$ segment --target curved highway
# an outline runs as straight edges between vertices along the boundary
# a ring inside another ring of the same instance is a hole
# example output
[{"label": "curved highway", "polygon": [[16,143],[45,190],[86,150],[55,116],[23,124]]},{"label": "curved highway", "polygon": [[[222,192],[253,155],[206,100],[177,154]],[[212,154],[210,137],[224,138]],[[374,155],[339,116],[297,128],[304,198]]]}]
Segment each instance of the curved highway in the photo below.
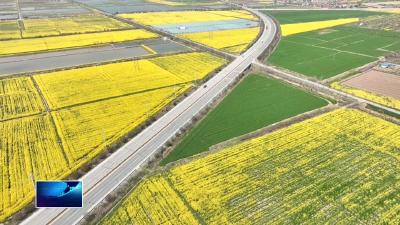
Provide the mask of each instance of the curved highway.
[{"label": "curved highway", "polygon": [[231,63],[212,78],[168,112],[101,163],[90,171],[82,178],[84,189],[84,197],[83,208],[75,209],[65,209],[59,208],[39,209],[21,223],[27,225],[70,225],[78,223],[112,191],[132,174],[145,164],[157,151],[161,147],[196,115],[211,102],[231,84],[235,81],[235,79],[259,57],[272,42],[278,29],[272,19],[256,11],[250,10],[256,14],[264,21],[264,25],[262,33],[258,40],[243,54],[235,59]]}]

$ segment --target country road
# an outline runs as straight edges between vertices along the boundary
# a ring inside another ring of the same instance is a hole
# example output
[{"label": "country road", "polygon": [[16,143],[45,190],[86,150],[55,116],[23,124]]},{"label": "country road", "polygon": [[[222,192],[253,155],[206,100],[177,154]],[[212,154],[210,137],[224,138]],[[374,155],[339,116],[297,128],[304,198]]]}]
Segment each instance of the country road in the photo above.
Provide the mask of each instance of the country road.
[{"label": "country road", "polygon": [[49,209],[39,209],[21,223],[27,225],[44,225],[48,224],[57,225],[69,225],[76,224],[95,207],[110,193],[127,178],[145,164],[157,151],[162,146],[183,127],[196,115],[223,92],[245,70],[259,57],[272,42],[277,32],[277,27],[272,19],[257,11],[251,10],[261,18],[264,22],[264,27],[261,35],[257,41],[242,55],[234,59],[231,63],[212,78],[163,116],[102,162],[81,178],[84,186],[84,208],[68,209],[55,208]]}]

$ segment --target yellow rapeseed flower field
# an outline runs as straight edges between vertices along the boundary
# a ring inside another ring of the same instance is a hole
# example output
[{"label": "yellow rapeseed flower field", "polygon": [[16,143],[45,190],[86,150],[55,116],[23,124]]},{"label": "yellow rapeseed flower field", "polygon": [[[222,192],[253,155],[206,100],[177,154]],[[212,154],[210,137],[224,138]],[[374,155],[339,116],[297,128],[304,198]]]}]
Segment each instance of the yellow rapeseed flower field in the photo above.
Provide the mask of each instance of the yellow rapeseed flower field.
[{"label": "yellow rapeseed flower field", "polygon": [[228,52],[235,53],[241,53],[255,40],[258,35],[260,31],[259,26],[254,28],[238,29],[207,32],[191,33],[184,34],[180,35],[180,36],[199,43],[218,49],[224,50]]},{"label": "yellow rapeseed flower field", "polygon": [[384,96],[359,89],[350,87],[342,84],[338,82],[333,82],[331,85],[332,88],[351,94],[361,98],[375,102],[385,106],[400,110],[400,100],[388,96]]},{"label": "yellow rapeseed flower field", "polygon": [[[153,116],[192,86],[194,80],[202,79],[228,61],[203,52],[192,52],[126,62],[109,64],[26,77],[11,78],[0,80],[0,180],[0,222],[32,201],[34,192],[33,181],[40,179],[61,179],[67,176],[83,165],[87,163],[110,145],[112,145]],[[39,91],[44,95],[40,98]],[[48,105],[49,109],[44,108]]]},{"label": "yellow rapeseed flower field", "polygon": [[224,11],[218,10],[220,11],[190,11],[168,12],[159,12],[139,13],[119,14],[119,16],[123,18],[130,19],[137,22],[148,25],[162,25],[169,24],[192,23],[197,22],[218,21],[231,20],[235,19],[239,19],[258,20],[255,16],[246,11],[242,10],[238,10]]},{"label": "yellow rapeseed flower field", "polygon": [[327,28],[346,24],[358,22],[360,18],[349,18],[345,19],[339,19],[323,21],[309,22],[301,23],[289,24],[285,24],[281,25],[282,35],[283,36],[287,36],[300,33]]},{"label": "yellow rapeseed flower field", "polygon": [[108,17],[98,14],[92,15],[80,15],[72,17],[60,18],[51,18],[29,19],[23,19],[24,28],[22,31],[22,36],[26,38],[27,37],[41,37],[54,35],[69,34],[85,33],[90,32],[99,32],[115,30],[133,28],[130,25]]},{"label": "yellow rapeseed flower field", "polygon": [[202,79],[211,72],[225,64],[225,60],[204,52],[193,52],[142,60],[139,60],[88,67],[42,74],[34,76],[48,103],[51,109],[56,109],[77,104],[129,94],[136,93],[189,82],[196,80]]},{"label": "yellow rapeseed flower field", "polygon": [[131,218],[135,218],[133,223],[138,225],[155,224],[187,225],[193,225],[200,224],[192,213],[187,208],[182,200],[172,188],[167,179],[166,179],[161,176],[156,176],[150,178],[138,185],[135,192],[130,195],[120,206],[121,210],[117,210],[112,218],[105,221],[103,224],[107,225],[124,224],[130,224]]},{"label": "yellow rapeseed flower field", "polygon": [[[249,140],[201,157],[196,157],[188,162],[183,162],[144,180],[119,206],[103,220],[101,224],[122,224],[127,223],[144,224],[148,221],[162,221],[166,224],[173,224],[176,216],[168,210],[148,214],[147,211],[160,207],[165,203],[157,203],[159,196],[166,196],[168,208],[181,206],[180,202],[184,202],[186,208],[181,209],[187,219],[182,219],[179,223],[186,224],[195,223],[186,215],[189,210],[196,219],[206,224],[315,224],[328,224],[332,223],[349,224],[358,224],[362,221],[368,224],[395,223],[400,220],[400,198],[398,194],[400,183],[398,176],[400,153],[400,126],[354,109],[343,108],[290,126],[260,137]],[[152,196],[147,199],[137,199],[141,195]],[[168,187],[153,185],[168,182]],[[170,194],[169,187],[175,191]]]},{"label": "yellow rapeseed flower field", "polygon": [[27,53],[53,50],[70,48],[74,48],[97,45],[120,42],[137,40],[144,39],[155,38],[159,35],[140,29],[135,30],[130,30],[114,31],[98,33],[79,34],[73,35],[58,36],[42,38],[23,39],[4,41],[0,41],[0,55],[5,55]]},{"label": "yellow rapeseed flower field", "polygon": [[0,221],[2,221],[7,217],[19,210],[33,199],[34,195],[34,181],[38,179],[43,179],[50,180],[64,177],[69,170],[70,164],[65,158],[56,134],[55,128],[52,123],[49,115],[38,115],[14,120],[6,121],[0,123],[0,200]]},{"label": "yellow rapeseed flower field", "polygon": [[77,164],[89,162],[88,161],[94,156],[111,144],[118,140],[125,134],[141,124],[190,87],[190,84],[186,84],[149,91],[142,93],[119,97],[73,107],[52,112],[58,130],[62,139],[63,144],[68,156]]},{"label": "yellow rapeseed flower field", "polygon": [[20,78],[14,78],[4,79],[0,80],[0,121],[19,117],[37,114],[44,111],[44,106],[38,93],[31,79],[27,77]]},{"label": "yellow rapeseed flower field", "polygon": [[56,109],[68,106],[105,99],[112,97],[116,97],[172,85],[185,82],[186,81],[181,79],[169,72],[146,60],[141,60],[137,61],[132,61],[75,69],[36,75],[34,77],[52,109]]},{"label": "yellow rapeseed flower field", "polygon": [[51,180],[64,178],[84,164],[88,162],[108,146],[121,138],[128,132],[141,124],[190,87],[190,84],[186,84],[142,93],[93,103],[51,112],[51,114],[31,116],[0,122],[0,169],[0,195],[2,199],[0,207],[0,222],[29,203],[34,198],[34,181],[42,179]]},{"label": "yellow rapeseed flower field", "polygon": [[202,79],[211,72],[227,63],[227,60],[204,52],[194,52],[190,53],[178,54],[171,56],[166,56],[149,59],[149,61],[166,70],[172,73],[177,76],[184,81],[192,81]]}]

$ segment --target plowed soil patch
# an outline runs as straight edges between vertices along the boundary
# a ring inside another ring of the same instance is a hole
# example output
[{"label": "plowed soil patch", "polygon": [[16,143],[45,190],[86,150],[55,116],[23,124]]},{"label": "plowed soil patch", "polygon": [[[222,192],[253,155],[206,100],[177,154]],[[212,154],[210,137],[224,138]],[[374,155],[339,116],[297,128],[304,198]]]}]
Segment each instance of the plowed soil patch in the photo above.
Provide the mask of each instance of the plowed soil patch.
[{"label": "plowed soil patch", "polygon": [[361,75],[343,82],[344,85],[356,88],[375,93],[386,96],[395,98],[400,100],[400,76],[387,73],[374,70],[371,70]]}]

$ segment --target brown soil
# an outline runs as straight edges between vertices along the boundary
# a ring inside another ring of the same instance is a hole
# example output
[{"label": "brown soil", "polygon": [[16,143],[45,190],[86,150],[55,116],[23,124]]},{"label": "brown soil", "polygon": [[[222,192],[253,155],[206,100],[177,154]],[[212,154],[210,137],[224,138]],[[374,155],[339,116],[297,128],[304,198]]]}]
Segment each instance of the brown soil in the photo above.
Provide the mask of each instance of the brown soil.
[{"label": "brown soil", "polygon": [[360,75],[343,82],[343,84],[352,87],[371,92],[386,96],[395,98],[400,100],[400,76],[392,74],[374,70],[369,71],[364,73]]}]

